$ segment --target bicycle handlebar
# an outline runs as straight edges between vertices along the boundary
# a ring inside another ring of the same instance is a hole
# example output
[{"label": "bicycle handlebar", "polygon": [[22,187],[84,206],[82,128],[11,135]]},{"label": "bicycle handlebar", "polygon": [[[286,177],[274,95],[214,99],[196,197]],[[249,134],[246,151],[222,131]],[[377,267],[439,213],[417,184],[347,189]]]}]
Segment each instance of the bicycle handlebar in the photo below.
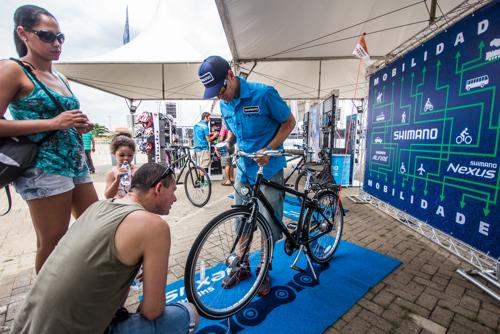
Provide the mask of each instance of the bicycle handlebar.
[{"label": "bicycle handlebar", "polygon": [[285,153],[286,153],[297,156],[303,156],[305,152],[305,150],[301,149],[285,149]]},{"label": "bicycle handlebar", "polygon": [[240,157],[247,157],[253,159],[267,156],[271,157],[290,156],[291,154],[285,152],[285,150],[265,150],[267,151],[260,152],[248,153],[243,151],[239,151],[235,154]]}]

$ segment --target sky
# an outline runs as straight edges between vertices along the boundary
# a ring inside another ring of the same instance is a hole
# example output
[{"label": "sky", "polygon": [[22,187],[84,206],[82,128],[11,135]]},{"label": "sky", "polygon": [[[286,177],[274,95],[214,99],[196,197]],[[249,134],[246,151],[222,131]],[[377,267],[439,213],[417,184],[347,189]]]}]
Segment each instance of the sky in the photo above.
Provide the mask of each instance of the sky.
[{"label": "sky", "polygon": [[[14,28],[13,15],[17,7],[26,4],[32,4],[45,8],[55,16],[66,38],[60,60],[65,61],[85,59],[104,54],[122,46],[126,9],[128,5],[130,34],[131,40],[144,31],[154,18],[159,1],[165,1],[174,13],[174,19],[166,20],[166,30],[161,36],[167,40],[170,33],[182,35],[200,54],[207,56],[213,53],[229,55],[225,37],[214,0],[184,0],[180,1],[168,0],[35,0],[28,1],[9,0],[0,0],[0,60],[17,56],[12,36]],[[129,112],[125,99],[91,88],[71,82],[72,90],[81,102],[81,109],[95,123],[103,124],[111,129],[128,126],[126,116]],[[178,125],[193,125],[198,119],[202,111],[210,110],[212,101],[190,101],[178,103]],[[144,111],[160,111],[164,110],[162,101],[144,101],[139,106],[137,115]],[[154,52],[154,48],[143,52]]]}]

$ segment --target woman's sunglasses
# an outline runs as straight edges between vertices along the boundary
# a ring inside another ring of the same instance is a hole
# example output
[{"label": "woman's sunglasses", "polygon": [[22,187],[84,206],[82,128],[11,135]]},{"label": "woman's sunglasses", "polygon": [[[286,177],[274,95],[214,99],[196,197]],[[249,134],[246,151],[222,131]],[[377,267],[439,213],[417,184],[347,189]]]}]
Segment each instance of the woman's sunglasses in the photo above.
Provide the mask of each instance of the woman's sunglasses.
[{"label": "woman's sunglasses", "polygon": [[150,187],[154,187],[157,184],[162,180],[168,177],[169,176],[174,174],[174,170],[170,167],[166,167],[166,168],[162,175],[153,182],[152,182]]},{"label": "woman's sunglasses", "polygon": [[56,33],[46,30],[36,30],[30,29],[26,31],[28,31],[33,33],[43,42],[48,43],[52,43],[56,40],[61,44],[63,44],[65,40],[65,36],[62,32]]}]

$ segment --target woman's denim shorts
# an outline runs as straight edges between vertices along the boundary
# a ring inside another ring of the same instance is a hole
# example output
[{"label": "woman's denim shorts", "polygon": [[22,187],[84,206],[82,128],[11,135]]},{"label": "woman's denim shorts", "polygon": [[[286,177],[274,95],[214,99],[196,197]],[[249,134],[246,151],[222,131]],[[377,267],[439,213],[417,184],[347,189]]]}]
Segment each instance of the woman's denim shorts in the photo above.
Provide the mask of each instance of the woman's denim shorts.
[{"label": "woman's denim shorts", "polygon": [[75,188],[75,185],[87,183],[92,183],[93,181],[90,174],[75,178],[59,175],[47,173],[40,169],[35,167],[26,170],[22,175],[15,180],[14,185],[16,190],[21,196],[26,201],[54,196],[71,190]]}]

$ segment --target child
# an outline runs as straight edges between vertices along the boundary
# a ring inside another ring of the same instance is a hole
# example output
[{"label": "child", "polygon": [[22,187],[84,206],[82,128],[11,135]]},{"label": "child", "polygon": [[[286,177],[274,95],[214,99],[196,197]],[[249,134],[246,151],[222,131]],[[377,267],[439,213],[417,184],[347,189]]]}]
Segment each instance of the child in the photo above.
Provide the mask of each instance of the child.
[{"label": "child", "polygon": [[135,153],[135,142],[128,133],[118,133],[113,139],[110,145],[111,153],[115,156],[117,164],[111,171],[109,171],[106,177],[106,186],[104,194],[106,198],[123,198],[130,189],[130,179],[127,185],[122,184],[120,181],[123,176],[128,173],[128,169],[126,166],[128,163],[132,177],[137,168],[132,164]]}]

